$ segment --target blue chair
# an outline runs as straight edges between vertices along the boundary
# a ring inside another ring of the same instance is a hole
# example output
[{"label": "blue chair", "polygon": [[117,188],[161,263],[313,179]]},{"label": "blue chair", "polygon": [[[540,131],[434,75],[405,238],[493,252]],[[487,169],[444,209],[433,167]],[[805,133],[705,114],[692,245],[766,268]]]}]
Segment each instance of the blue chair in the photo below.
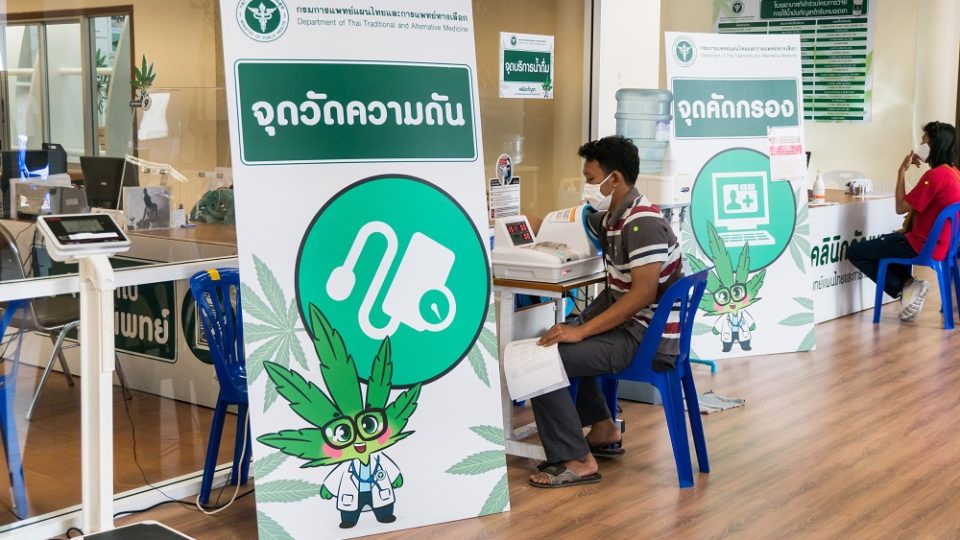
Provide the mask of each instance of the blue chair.
[{"label": "blue chair", "polygon": [[[887,269],[890,264],[897,264],[909,266],[927,266],[933,269],[937,274],[940,291],[944,321],[944,328],[949,330],[954,328],[953,308],[951,294],[951,275],[953,275],[958,287],[958,303],[960,303],[960,277],[957,277],[957,254],[960,235],[960,203],[955,203],[946,207],[940,212],[920,253],[914,258],[884,258],[879,261],[873,318],[874,324],[879,323]],[[937,241],[940,237],[948,219],[950,220],[950,241],[948,253],[942,261],[938,261],[933,258],[933,252]]]},{"label": "blue chair", "polygon": [[[12,366],[6,373],[0,376],[0,431],[12,489],[14,512],[19,519],[25,518],[27,514],[27,502],[23,468],[16,424],[16,415],[14,411],[15,387],[19,363],[20,346],[22,342],[23,331],[18,331],[15,337],[8,338],[17,340],[16,351],[14,355]],[[3,314],[0,320],[0,337],[6,336],[6,332],[17,311],[26,307],[28,301],[9,301],[4,308]]]},{"label": "blue chair", "polygon": [[[694,481],[684,411],[685,398],[700,471],[704,473],[709,473],[709,464],[697,393],[690,367],[689,353],[694,321],[707,281],[709,268],[683,278],[669,287],[660,300],[658,307],[629,367],[618,373],[601,377],[602,388],[607,401],[608,409],[615,420],[617,408],[618,381],[625,380],[644,382],[653,385],[659,390],[671,440],[681,488],[693,487]],[[678,301],[680,305],[680,352],[676,360],[676,368],[662,373],[652,370],[652,360],[658,346],[672,308]],[[571,393],[575,401],[579,382],[575,377],[571,382]]]},{"label": "blue chair", "polygon": [[[243,341],[241,300],[239,270],[230,268],[208,270],[194,275],[190,281],[191,291],[199,309],[201,323],[210,348],[211,355],[220,387],[217,404],[214,413],[204,466],[199,502],[202,506],[208,503],[218,456],[223,427],[229,405],[237,405],[237,425],[234,448],[233,466],[229,484],[236,485],[239,477],[240,485],[247,484],[251,454],[250,424],[247,417],[248,405],[247,385]],[[246,433],[246,449],[243,442]]]}]

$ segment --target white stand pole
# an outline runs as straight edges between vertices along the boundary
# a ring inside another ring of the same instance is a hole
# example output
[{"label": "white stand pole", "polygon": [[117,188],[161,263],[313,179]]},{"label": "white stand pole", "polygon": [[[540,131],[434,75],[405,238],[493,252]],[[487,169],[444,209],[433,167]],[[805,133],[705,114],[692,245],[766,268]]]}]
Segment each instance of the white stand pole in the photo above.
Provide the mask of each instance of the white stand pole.
[{"label": "white stand pole", "polygon": [[112,402],[114,359],[114,311],[113,307],[115,284],[113,271],[106,255],[79,258],[80,297],[81,401],[82,510],[83,529],[86,534],[113,529],[113,409]]}]

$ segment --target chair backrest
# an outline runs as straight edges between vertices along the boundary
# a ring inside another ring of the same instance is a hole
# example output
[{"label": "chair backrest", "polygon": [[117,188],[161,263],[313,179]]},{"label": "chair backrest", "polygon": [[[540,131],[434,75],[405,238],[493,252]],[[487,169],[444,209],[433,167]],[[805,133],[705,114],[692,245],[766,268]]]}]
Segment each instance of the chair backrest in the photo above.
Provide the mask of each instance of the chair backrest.
[{"label": "chair backrest", "polygon": [[934,261],[933,254],[936,244],[942,233],[943,228],[947,225],[947,220],[949,220],[950,225],[950,237],[948,254],[945,260],[951,260],[957,257],[958,243],[960,240],[960,202],[949,205],[941,210],[920,253],[918,254],[918,258]]},{"label": "chair backrest", "polygon": [[713,269],[710,267],[682,278],[670,286],[664,293],[658,302],[658,306],[639,346],[631,365],[620,374],[626,378],[645,380],[652,369],[653,357],[657,350],[669,316],[675,304],[679,303],[680,351],[676,363],[678,367],[689,361],[689,354],[694,322],[706,286],[708,274]]},{"label": "chair backrest", "polygon": [[243,340],[241,299],[239,271],[233,268],[212,269],[195,274],[190,281],[190,287],[198,308],[200,321],[209,346],[217,376],[220,382],[222,397],[232,400],[246,393],[246,373]]}]

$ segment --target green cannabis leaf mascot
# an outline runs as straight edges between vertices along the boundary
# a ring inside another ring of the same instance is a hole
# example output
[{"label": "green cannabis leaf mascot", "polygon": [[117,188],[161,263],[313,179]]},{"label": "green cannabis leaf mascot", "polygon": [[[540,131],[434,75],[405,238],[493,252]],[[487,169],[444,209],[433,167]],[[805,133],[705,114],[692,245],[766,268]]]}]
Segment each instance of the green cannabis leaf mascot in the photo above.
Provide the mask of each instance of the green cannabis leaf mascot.
[{"label": "green cannabis leaf mascot", "polygon": [[383,451],[414,433],[403,429],[417,407],[420,385],[415,385],[402,392],[389,404],[393,367],[389,338],[384,340],[373,363],[364,399],[354,360],[348,353],[342,338],[315,305],[309,304],[311,333],[327,394],[295,371],[273,362],[264,362],[265,369],[280,395],[288,401],[291,409],[313,427],[266,434],[258,438],[259,442],[306,461],[301,468],[337,465],[324,479],[320,494],[323,499],[335,499],[341,515],[340,528],[350,528],[356,525],[363,511],[372,511],[378,523],[390,523],[396,520],[394,513],[395,491],[403,485],[404,480],[399,468]]},{"label": "green cannabis leaf mascot", "polygon": [[[752,334],[756,328],[756,324],[751,314],[745,309],[760,300],[759,293],[765,277],[765,269],[749,277],[750,258],[749,244],[744,245],[739,257],[736,269],[732,266],[732,258],[712,222],[708,222],[709,247],[713,255],[714,271],[709,274],[705,293],[699,307],[708,315],[719,317],[712,328],[713,334],[721,337],[723,352],[730,352],[735,342],[743,351],[751,351]],[[707,266],[695,257],[689,255],[688,260],[693,271],[698,272]]]}]

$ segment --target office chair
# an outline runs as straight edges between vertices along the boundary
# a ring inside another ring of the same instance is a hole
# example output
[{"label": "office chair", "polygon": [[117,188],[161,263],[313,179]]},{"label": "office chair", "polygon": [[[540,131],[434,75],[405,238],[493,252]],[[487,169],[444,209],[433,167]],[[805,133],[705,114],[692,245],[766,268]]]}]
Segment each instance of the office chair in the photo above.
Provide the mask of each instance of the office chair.
[{"label": "office chair", "polygon": [[13,339],[17,341],[11,367],[0,376],[0,432],[10,481],[14,514],[20,519],[25,518],[28,511],[23,468],[14,408],[14,403],[16,392],[15,387],[18,371],[23,332],[18,330],[14,336],[7,337],[7,331],[17,311],[25,307],[26,301],[18,300],[7,302],[3,309],[3,313],[0,319],[0,339],[6,338],[2,349],[4,358],[0,358],[0,362],[11,362],[5,357],[6,351]]},{"label": "office chair", "polygon": [[[67,295],[31,299],[26,301],[27,305],[21,311],[21,316],[11,323],[22,331],[31,331],[46,334],[54,345],[45,367],[36,391],[26,415],[27,421],[31,419],[41,394],[57,359],[69,386],[74,386],[73,376],[62,352],[64,348],[71,348],[79,345],[64,346],[64,341],[69,331],[79,328],[79,298]],[[0,223],[0,280],[22,280],[28,278],[15,238],[5,226]],[[120,363],[117,359],[117,375],[125,396],[129,400],[129,393]]]},{"label": "office chair", "polygon": [[199,496],[199,504],[205,506],[208,502],[217,461],[222,432],[229,404],[237,406],[233,465],[229,485],[245,485],[248,479],[251,451],[250,424],[247,416],[248,406],[247,384],[243,340],[242,314],[239,272],[236,268],[221,268],[197,273],[190,279],[190,288],[199,310],[199,318],[208,343],[220,389],[213,417]]},{"label": "office chair", "polygon": [[[660,299],[658,306],[630,365],[621,372],[599,377],[612,419],[616,421],[618,382],[622,380],[645,382],[654,386],[659,390],[671,440],[681,488],[692,487],[694,483],[684,412],[684,400],[686,403],[700,472],[709,473],[709,464],[698,398],[690,366],[690,345],[696,313],[705,289],[708,274],[712,267],[683,278],[671,285]],[[671,310],[676,302],[680,302],[680,349],[674,369],[660,372],[652,370],[652,361],[657,349]],[[575,402],[579,384],[579,378],[571,378],[570,392]]]},{"label": "office chair", "polygon": [[[958,246],[960,239],[960,203],[954,203],[941,210],[920,253],[914,258],[888,258],[880,259],[878,269],[873,317],[873,324],[879,323],[887,269],[890,264],[898,264],[910,266],[919,265],[930,267],[936,272],[940,289],[942,312],[944,320],[944,329],[954,329],[954,321],[951,291],[951,281],[953,280],[958,290],[957,300],[960,305],[960,274],[957,270]],[[933,253],[937,242],[948,219],[950,220],[950,240],[948,252],[942,261],[934,260]]]}]

